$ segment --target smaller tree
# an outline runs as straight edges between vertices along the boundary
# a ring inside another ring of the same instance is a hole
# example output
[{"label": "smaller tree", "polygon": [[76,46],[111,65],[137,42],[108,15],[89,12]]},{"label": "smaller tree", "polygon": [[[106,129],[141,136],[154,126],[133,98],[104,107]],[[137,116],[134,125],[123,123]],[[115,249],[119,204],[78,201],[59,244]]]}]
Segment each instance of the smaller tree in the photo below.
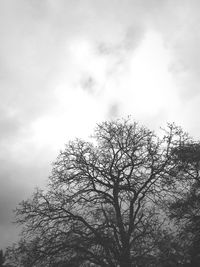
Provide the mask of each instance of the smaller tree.
[{"label": "smaller tree", "polygon": [[3,265],[5,261],[5,256],[4,258],[3,250],[0,250],[0,267],[1,267],[5,266]]},{"label": "smaller tree", "polygon": [[6,253],[4,254],[3,250],[0,250],[0,267],[13,267],[15,266],[10,264],[10,262],[8,265],[7,260],[7,254]]},{"label": "smaller tree", "polygon": [[175,220],[176,225],[180,230],[179,239],[181,240],[183,249],[185,253],[184,254],[187,261],[190,262],[190,266],[200,266],[200,203],[200,144],[192,141],[191,141],[176,148],[174,151],[176,158],[177,165],[180,171],[180,175],[176,177],[180,185],[177,189],[176,193],[169,203],[170,218]]}]

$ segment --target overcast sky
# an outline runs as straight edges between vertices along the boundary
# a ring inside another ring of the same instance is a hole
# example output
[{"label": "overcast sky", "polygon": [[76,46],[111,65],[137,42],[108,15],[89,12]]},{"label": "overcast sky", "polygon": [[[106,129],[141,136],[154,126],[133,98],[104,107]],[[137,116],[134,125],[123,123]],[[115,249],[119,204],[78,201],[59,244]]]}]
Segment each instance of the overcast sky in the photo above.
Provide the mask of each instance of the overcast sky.
[{"label": "overcast sky", "polygon": [[8,245],[16,239],[17,233],[16,229],[11,223],[12,219],[12,211],[18,202],[30,196],[36,186],[44,187],[51,170],[51,164],[56,158],[59,152],[67,141],[76,137],[86,138],[91,134],[96,123],[104,120],[131,115],[136,120],[155,130],[169,122],[175,122],[180,125],[193,136],[200,138],[200,118],[199,114],[200,106],[200,55],[199,51],[200,43],[200,1],[196,0],[20,0],[0,0],[0,248]]}]

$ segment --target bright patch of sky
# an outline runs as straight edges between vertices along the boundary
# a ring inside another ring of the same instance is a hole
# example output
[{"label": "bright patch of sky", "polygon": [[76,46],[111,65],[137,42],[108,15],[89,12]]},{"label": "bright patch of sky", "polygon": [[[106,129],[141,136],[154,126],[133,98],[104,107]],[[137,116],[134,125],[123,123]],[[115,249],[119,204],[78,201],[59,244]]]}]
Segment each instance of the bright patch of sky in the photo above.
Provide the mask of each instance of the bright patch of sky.
[{"label": "bright patch of sky", "polygon": [[[33,124],[34,140],[37,145],[42,145],[47,144],[51,146],[60,147],[68,140],[75,136],[87,138],[97,122],[102,120],[120,116],[126,116],[131,115],[137,119],[152,125],[152,119],[163,114],[165,120],[169,119],[173,119],[174,114],[178,111],[180,105],[175,85],[172,74],[169,69],[171,62],[171,56],[169,51],[165,46],[159,33],[150,30],[146,34],[139,47],[132,51],[126,59],[116,64],[116,59],[111,56],[105,57],[95,52],[95,45],[85,40],[73,40],[69,47],[72,63],[69,71],[68,64],[63,64],[62,69],[55,82],[55,101],[56,105],[49,114],[37,119]],[[108,113],[109,107],[113,105],[116,102],[116,109],[115,113]],[[162,116],[153,127],[157,127],[163,121]]]}]

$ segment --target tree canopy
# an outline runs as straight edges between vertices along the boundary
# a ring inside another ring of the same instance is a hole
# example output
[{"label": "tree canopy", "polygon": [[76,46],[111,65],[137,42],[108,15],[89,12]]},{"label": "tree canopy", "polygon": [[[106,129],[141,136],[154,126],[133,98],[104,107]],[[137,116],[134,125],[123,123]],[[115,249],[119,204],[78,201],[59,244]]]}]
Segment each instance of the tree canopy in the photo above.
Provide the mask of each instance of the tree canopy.
[{"label": "tree canopy", "polygon": [[[174,218],[178,215],[173,216],[173,212],[185,202],[189,201],[191,205],[195,206],[194,202],[182,196],[192,189],[188,187],[193,175],[198,175],[199,168],[193,163],[199,161],[199,156],[195,156],[192,149],[192,141],[181,129],[173,124],[168,124],[167,128],[162,130],[162,135],[158,136],[152,131],[128,119],[104,122],[98,125],[95,130],[90,142],[77,139],[68,143],[53,165],[53,169],[46,190],[36,190],[31,198],[20,203],[16,210],[16,222],[24,226],[21,241],[7,250],[8,259],[15,266],[108,266],[112,267],[151,266],[185,266],[188,261],[182,254],[182,248],[178,234],[176,230],[179,227]],[[180,192],[179,186],[186,188]],[[193,154],[193,160],[187,156]],[[184,210],[184,215],[188,213]]]}]

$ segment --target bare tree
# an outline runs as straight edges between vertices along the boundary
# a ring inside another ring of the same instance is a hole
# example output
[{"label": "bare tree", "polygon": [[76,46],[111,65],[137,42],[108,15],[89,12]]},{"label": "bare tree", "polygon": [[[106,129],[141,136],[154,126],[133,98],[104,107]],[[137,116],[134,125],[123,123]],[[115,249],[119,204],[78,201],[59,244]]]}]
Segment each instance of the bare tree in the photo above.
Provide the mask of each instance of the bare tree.
[{"label": "bare tree", "polygon": [[[141,266],[153,266],[156,254],[156,234],[161,224],[159,210],[156,205],[167,194],[167,190],[177,171],[172,152],[186,137],[181,130],[173,125],[169,125],[160,139],[151,131],[132,122],[128,119],[105,122],[97,126],[91,142],[87,142],[80,140],[69,142],[59,156],[54,164],[52,174],[49,179],[48,189],[45,191],[37,190],[31,199],[22,202],[16,210],[18,224],[24,225],[23,235],[28,242],[24,247],[25,254],[34,255],[29,257],[30,266],[47,266],[118,266],[122,267]],[[35,253],[28,253],[30,251]]]}]

